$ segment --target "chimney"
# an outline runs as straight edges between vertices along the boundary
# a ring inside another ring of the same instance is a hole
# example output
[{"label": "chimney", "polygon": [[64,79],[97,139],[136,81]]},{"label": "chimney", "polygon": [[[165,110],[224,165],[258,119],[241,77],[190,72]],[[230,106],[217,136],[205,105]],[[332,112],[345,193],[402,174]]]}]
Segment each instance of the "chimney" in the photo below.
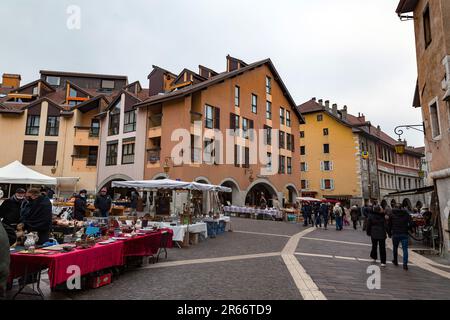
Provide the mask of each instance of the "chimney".
[{"label": "chimney", "polygon": [[326,108],[329,109],[330,101],[328,100],[326,100],[325,103]]},{"label": "chimney", "polygon": [[345,120],[347,119],[347,114],[348,114],[347,110],[347,106],[345,104],[343,108],[341,111],[342,119]]},{"label": "chimney", "polygon": [[323,105],[323,100],[321,99],[319,99],[318,102],[322,107]]},{"label": "chimney", "polygon": [[8,74],[4,73],[2,77],[2,87],[5,87],[15,89],[20,87],[21,77],[19,74]]},{"label": "chimney", "polygon": [[333,104],[332,107],[332,112],[335,116],[336,115],[338,114],[337,109],[338,111],[337,104]]},{"label": "chimney", "polygon": [[361,122],[365,123],[366,122],[365,119],[365,115],[361,113],[358,113],[358,118]]},{"label": "chimney", "polygon": [[316,97],[313,97],[311,100],[314,102],[316,102]]}]

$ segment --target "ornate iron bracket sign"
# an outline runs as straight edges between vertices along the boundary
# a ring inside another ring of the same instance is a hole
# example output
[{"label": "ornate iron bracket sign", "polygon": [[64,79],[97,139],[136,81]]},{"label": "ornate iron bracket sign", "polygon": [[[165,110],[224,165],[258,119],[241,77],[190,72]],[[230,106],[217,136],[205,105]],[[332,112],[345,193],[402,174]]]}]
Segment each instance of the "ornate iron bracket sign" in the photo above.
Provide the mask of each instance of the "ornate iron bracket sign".
[{"label": "ornate iron bracket sign", "polygon": [[401,136],[404,134],[404,130],[401,129],[404,128],[408,130],[411,129],[424,133],[425,132],[424,125],[425,124],[421,124],[419,125],[404,125],[398,126],[394,129],[394,133],[399,136],[399,140],[401,140]]}]

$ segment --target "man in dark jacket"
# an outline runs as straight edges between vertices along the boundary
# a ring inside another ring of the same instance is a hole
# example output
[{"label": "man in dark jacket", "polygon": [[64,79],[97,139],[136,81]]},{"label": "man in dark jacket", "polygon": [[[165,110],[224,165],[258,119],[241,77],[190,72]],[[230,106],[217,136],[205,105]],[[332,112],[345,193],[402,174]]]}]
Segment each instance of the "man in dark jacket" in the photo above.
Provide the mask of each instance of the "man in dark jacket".
[{"label": "man in dark jacket", "polygon": [[94,203],[95,208],[100,212],[100,216],[103,217],[108,217],[112,205],[112,201],[111,196],[107,195],[107,188],[102,188],[99,195],[97,195],[97,196]]},{"label": "man in dark jacket", "polygon": [[357,230],[357,223],[359,219],[360,209],[359,210],[358,206],[354,205],[355,206],[352,206],[350,213],[351,219],[353,223],[353,226],[354,230]]},{"label": "man in dark jacket", "polygon": [[27,203],[23,207],[21,213],[21,221],[24,225],[25,230],[29,232],[37,232],[39,238],[37,244],[39,245],[43,244],[49,240],[49,233],[51,228],[52,222],[52,205],[49,199],[46,195],[42,195],[39,189],[30,189],[27,193]]},{"label": "man in dark jacket", "polygon": [[391,238],[392,236],[393,246],[393,256],[394,260],[392,261],[395,266],[398,266],[398,248],[400,243],[402,244],[403,254],[403,266],[404,270],[408,270],[408,252],[409,230],[412,224],[412,219],[408,212],[397,205],[392,211],[389,217],[388,224],[388,233]]},{"label": "man in dark jacket", "polygon": [[324,229],[327,230],[329,216],[328,215],[328,205],[325,203],[321,203],[320,207],[319,208],[319,215],[323,220],[324,225]]},{"label": "man in dark jacket", "polygon": [[0,222],[0,298],[3,298],[9,273],[10,263],[10,241],[6,232],[2,224]]},{"label": "man in dark jacket", "polygon": [[382,268],[386,266],[386,235],[387,231],[386,224],[386,220],[383,212],[380,206],[375,206],[372,211],[369,215],[367,221],[367,235],[371,237],[372,243],[372,250],[370,256],[376,263],[377,257],[377,247],[379,247],[381,264]]},{"label": "man in dark jacket", "polygon": [[362,209],[363,227],[363,231],[366,231],[367,229],[367,224],[368,218],[373,211],[373,207],[371,206],[369,202],[366,202],[363,208]]},{"label": "man in dark jacket", "polygon": [[311,218],[312,210],[311,205],[308,203],[304,203],[306,204],[302,206],[302,210],[304,221],[304,226],[308,226]]},{"label": "man in dark jacket", "polygon": [[5,200],[0,206],[0,218],[4,224],[8,225],[13,228],[16,229],[16,228],[20,221],[20,213],[22,204],[25,198],[26,193],[25,189],[19,188],[11,198]]},{"label": "man in dark jacket", "polygon": [[136,191],[132,191],[131,194],[130,201],[131,215],[137,215],[137,208],[139,196],[137,192]]},{"label": "man in dark jacket", "polygon": [[74,203],[74,219],[75,219],[82,222],[86,214],[87,208],[87,202],[86,197],[87,191],[85,190],[81,190],[77,196]]}]

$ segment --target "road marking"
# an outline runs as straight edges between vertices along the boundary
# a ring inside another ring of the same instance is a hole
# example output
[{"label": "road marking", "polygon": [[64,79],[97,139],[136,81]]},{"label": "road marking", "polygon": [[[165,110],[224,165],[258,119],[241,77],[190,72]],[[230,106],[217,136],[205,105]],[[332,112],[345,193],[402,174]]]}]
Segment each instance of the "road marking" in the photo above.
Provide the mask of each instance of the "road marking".
[{"label": "road marking", "polygon": [[291,238],[291,236],[287,235],[276,234],[264,233],[255,232],[243,231],[238,231],[234,230],[233,232],[235,233],[250,234],[258,235],[271,236],[278,237]]},{"label": "road marking", "polygon": [[363,246],[367,246],[371,247],[371,244],[355,242],[351,242],[335,240],[327,239],[316,238],[306,237],[301,238],[305,240],[319,241],[336,243],[341,244],[345,244]]},{"label": "road marking", "polygon": [[314,228],[309,228],[291,237],[282,252],[282,258],[285,263],[287,268],[291,275],[298,289],[304,300],[327,300],[324,294],[320,290],[313,280],[307,273],[298,260],[295,256],[295,252],[299,242],[302,237],[306,235],[315,230]]},{"label": "road marking", "polygon": [[278,256],[282,254],[279,252],[273,252],[271,253],[267,253],[247,255],[232,256],[216,258],[212,258],[198,259],[187,260],[168,262],[153,264],[139,269],[139,270],[152,269],[168,267],[174,267],[187,265],[200,264],[212,263],[232,261],[241,260],[253,259]]},{"label": "road marking", "polygon": [[[373,261],[372,259],[368,259],[355,257],[349,257],[332,255],[316,254],[312,253],[308,253],[296,252],[295,255],[297,256],[316,257],[320,258],[337,259],[342,260],[364,262],[368,262],[373,263]],[[387,264],[392,264],[392,262],[387,262]],[[411,264],[411,266],[416,266],[413,264]]]}]

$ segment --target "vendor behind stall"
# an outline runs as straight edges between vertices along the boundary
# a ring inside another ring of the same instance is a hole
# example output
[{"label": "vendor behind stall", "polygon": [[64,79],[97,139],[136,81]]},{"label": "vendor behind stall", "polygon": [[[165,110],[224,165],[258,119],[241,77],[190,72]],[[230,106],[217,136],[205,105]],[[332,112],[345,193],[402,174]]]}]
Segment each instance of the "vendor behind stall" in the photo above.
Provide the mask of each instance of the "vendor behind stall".
[{"label": "vendor behind stall", "polygon": [[112,205],[112,201],[111,197],[107,194],[107,188],[102,188],[100,192],[97,196],[94,203],[95,208],[99,211],[101,217],[108,217]]},{"label": "vendor behind stall", "polygon": [[79,193],[76,198],[74,204],[74,219],[78,220],[79,221],[83,221],[84,218],[86,214],[87,208],[87,198],[86,200],[87,191],[83,189]]},{"label": "vendor behind stall", "polygon": [[49,237],[49,233],[51,228],[52,222],[52,205],[49,199],[46,195],[42,195],[39,189],[32,188],[28,190],[27,195],[27,201],[23,207],[21,211],[21,221],[24,225],[25,230],[29,232],[37,232],[39,238],[37,244],[39,245],[43,244],[48,241]]},{"label": "vendor behind stall", "polygon": [[25,198],[26,191],[20,187],[11,198],[5,200],[0,206],[0,219],[3,219],[2,222],[7,225],[15,229],[17,225],[20,221],[20,213],[22,204]]}]

